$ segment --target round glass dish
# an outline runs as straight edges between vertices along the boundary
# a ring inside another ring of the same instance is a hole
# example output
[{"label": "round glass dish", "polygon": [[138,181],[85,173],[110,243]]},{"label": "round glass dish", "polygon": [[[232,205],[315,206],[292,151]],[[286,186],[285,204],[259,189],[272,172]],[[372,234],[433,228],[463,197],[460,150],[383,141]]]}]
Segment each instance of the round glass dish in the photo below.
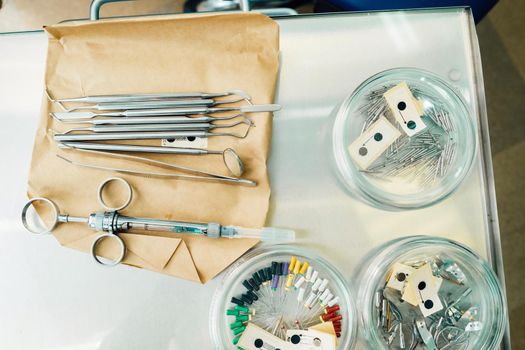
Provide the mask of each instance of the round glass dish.
[{"label": "round glass dish", "polygon": [[[332,132],[332,148],[338,175],[350,192],[366,202],[379,208],[391,210],[423,208],[439,202],[451,194],[469,173],[477,150],[477,134],[475,120],[463,98],[449,84],[433,73],[413,68],[396,68],[379,73],[364,81],[337,109]],[[417,125],[412,119],[420,118]],[[393,93],[392,87],[400,88]],[[405,82],[408,89],[402,90]],[[383,94],[388,91],[388,99]]]},{"label": "round glass dish", "polygon": [[[240,335],[252,333],[243,328],[252,323],[269,331],[279,337],[280,341],[293,342],[286,330],[300,330],[314,329],[314,333],[322,329],[321,341],[334,341],[338,344],[336,348],[342,350],[353,349],[357,334],[357,312],[347,284],[343,276],[328,261],[305,249],[283,245],[257,249],[245,255],[229,269],[214,296],[210,310],[210,333],[215,350],[236,349],[240,344]],[[245,303],[243,307],[233,302],[231,298],[245,299],[248,290],[245,285],[250,283],[254,273],[263,275],[262,279],[267,280],[254,291],[259,298],[251,304]],[[309,309],[304,305],[309,303],[310,294],[317,283],[317,296]],[[282,272],[288,270],[287,274],[280,275],[277,282],[273,276],[280,267]],[[292,256],[301,263],[300,268],[295,264],[294,269],[290,271],[289,264],[293,264]],[[305,335],[300,341],[314,341],[316,337],[310,338]],[[269,280],[265,277],[264,270],[269,271],[273,277]],[[292,280],[288,282],[289,272],[296,272]],[[248,313],[241,310],[244,306],[250,309]],[[300,298],[301,288],[304,288],[304,296]],[[279,263],[272,272],[273,263]],[[304,267],[304,262],[308,262],[308,268]],[[239,311],[240,320],[235,311]],[[326,279],[328,283],[321,283]],[[326,320],[321,322],[323,316]],[[240,321],[242,325],[235,323]]]},{"label": "round glass dish", "polygon": [[507,323],[507,313],[504,295],[495,273],[484,260],[468,248],[456,242],[447,239],[423,236],[412,236],[388,242],[373,251],[363,261],[359,270],[356,282],[360,287],[357,297],[360,326],[363,337],[372,349],[404,349],[490,350],[499,348]]}]

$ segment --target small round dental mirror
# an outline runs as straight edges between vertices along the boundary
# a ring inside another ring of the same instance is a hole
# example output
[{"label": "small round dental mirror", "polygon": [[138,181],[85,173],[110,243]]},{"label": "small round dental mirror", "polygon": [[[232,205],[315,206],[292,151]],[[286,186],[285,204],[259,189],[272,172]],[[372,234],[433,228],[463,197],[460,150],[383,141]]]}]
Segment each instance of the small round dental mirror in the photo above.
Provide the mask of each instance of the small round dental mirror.
[{"label": "small round dental mirror", "polygon": [[244,165],[241,159],[235,151],[231,148],[227,148],[222,152],[223,156],[223,159],[226,167],[230,172],[230,173],[236,177],[241,177],[244,171]]}]

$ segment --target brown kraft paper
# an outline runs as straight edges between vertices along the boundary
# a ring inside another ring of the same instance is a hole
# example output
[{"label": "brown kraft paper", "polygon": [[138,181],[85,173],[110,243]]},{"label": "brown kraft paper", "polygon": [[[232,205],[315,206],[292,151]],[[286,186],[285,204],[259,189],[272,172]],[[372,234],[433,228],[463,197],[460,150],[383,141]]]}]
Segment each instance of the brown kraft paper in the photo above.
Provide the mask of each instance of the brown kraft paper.
[{"label": "brown kraft paper", "polygon": [[[50,95],[54,98],[109,94],[172,92],[222,92],[234,89],[245,90],[251,97],[254,104],[273,103],[278,69],[279,26],[266,16],[254,13],[234,13],[228,14],[184,15],[64,23],[46,28],[49,38],[45,84]],[[272,116],[268,113],[248,114],[255,124],[245,139],[226,137],[210,137],[208,143],[208,149],[219,150],[231,147],[239,154],[246,167],[243,177],[257,182],[257,187],[187,180],[150,178],[74,166],[57,157],[57,153],[78,162],[98,165],[164,172],[170,171],[138,163],[58,148],[52,137],[53,132],[62,132],[78,125],[57,122],[48,113],[62,109],[45,98],[34,145],[28,188],[28,197],[45,197],[54,201],[63,213],[80,216],[103,210],[97,199],[97,188],[107,177],[118,176],[127,180],[134,189],[133,200],[121,215],[194,222],[210,222],[247,227],[264,227],[269,204],[270,190],[266,166],[271,138]],[[257,243],[254,239],[217,239],[165,232],[120,233],[128,250],[122,263],[202,283],[211,279]],[[99,234],[81,223],[58,224],[52,232],[61,245],[89,253],[93,241]],[[228,175],[220,156],[146,155],[150,158]],[[116,245],[103,243],[99,256],[116,257],[118,250]],[[212,132],[230,131],[242,134],[247,126],[243,125],[231,129],[217,129]],[[140,144],[160,145],[160,140],[149,140]]]}]

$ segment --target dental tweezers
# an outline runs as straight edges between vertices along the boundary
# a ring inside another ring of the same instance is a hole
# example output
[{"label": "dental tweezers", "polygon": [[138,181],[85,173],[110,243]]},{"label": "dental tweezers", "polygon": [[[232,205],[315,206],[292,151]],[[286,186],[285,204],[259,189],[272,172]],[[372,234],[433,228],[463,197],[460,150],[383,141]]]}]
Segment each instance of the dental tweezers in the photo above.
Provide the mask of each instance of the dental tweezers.
[{"label": "dental tweezers", "polygon": [[110,171],[139,176],[158,178],[182,179],[230,183],[242,185],[253,186],[258,184],[254,181],[230,176],[222,175],[204,171],[169,163],[143,157],[131,155],[100,151],[83,149],[77,149],[77,151],[88,153],[101,155],[118,158],[151,165],[163,168],[179,170],[196,174],[198,175],[177,174],[142,170],[136,169],[112,167],[80,162],[65,157],[65,156],[57,154],[57,157],[73,165],[87,168]]},{"label": "dental tweezers", "polygon": [[[147,153],[185,155],[222,155],[225,167],[229,170],[232,175],[237,178],[241,177],[244,171],[244,165],[238,154],[231,148],[227,148],[221,151],[196,148],[172,147],[150,146],[104,143],[104,144],[84,142],[68,142],[66,143],[58,143],[59,148],[91,151],[93,153],[105,155],[108,154],[116,156],[114,152]],[[196,171],[203,175],[201,170],[192,169],[192,171]],[[174,163],[170,163],[170,167],[176,167]],[[216,174],[205,173],[208,175],[217,176]],[[185,167],[182,169],[188,171],[190,168]],[[108,153],[101,153],[103,152],[110,152]]]}]

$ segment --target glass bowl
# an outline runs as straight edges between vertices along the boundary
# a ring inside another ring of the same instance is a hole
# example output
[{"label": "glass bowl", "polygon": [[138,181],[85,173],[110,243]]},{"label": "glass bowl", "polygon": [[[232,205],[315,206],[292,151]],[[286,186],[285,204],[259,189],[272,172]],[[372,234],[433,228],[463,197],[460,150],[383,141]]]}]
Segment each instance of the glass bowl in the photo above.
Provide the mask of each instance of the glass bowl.
[{"label": "glass bowl", "polygon": [[[261,247],[245,255],[229,269],[214,296],[210,311],[210,331],[214,349],[237,349],[242,335],[248,332],[245,327],[252,323],[279,337],[278,341],[293,342],[297,340],[289,332],[312,329],[314,334],[307,332],[301,335],[301,341],[318,345],[317,341],[337,342],[337,349],[345,350],[353,348],[357,333],[357,315],[355,306],[345,279],[335,267],[316,254],[302,248],[286,246],[274,246],[270,249]],[[300,269],[296,263],[291,271],[289,265],[293,256],[301,263]],[[250,298],[248,289],[257,295],[258,300],[249,303]],[[259,290],[255,290],[250,284],[258,284],[254,275],[261,276],[258,286]],[[322,336],[318,339],[309,337],[316,334],[321,328]],[[274,277],[276,273],[287,270],[286,274],[278,276],[278,280]],[[314,301],[310,302],[312,290],[316,290]],[[289,280],[289,272],[296,274]],[[309,262],[308,269],[303,262]],[[271,274],[270,279],[266,278],[266,274]]]},{"label": "glass bowl", "polygon": [[444,80],[432,73],[412,68],[396,68],[378,73],[365,81],[337,108],[332,133],[332,147],[334,159],[339,177],[350,192],[370,204],[386,210],[415,209],[432,205],[442,200],[455,191],[471,169],[477,148],[477,131],[475,119],[461,95]]},{"label": "glass bowl", "polygon": [[358,270],[356,282],[360,287],[356,300],[359,307],[360,330],[369,347],[375,349],[402,349],[495,350],[499,347],[507,325],[507,314],[504,294],[495,274],[484,260],[468,248],[456,242],[442,238],[422,236],[412,236],[388,242],[372,252],[362,261],[362,268]]}]

